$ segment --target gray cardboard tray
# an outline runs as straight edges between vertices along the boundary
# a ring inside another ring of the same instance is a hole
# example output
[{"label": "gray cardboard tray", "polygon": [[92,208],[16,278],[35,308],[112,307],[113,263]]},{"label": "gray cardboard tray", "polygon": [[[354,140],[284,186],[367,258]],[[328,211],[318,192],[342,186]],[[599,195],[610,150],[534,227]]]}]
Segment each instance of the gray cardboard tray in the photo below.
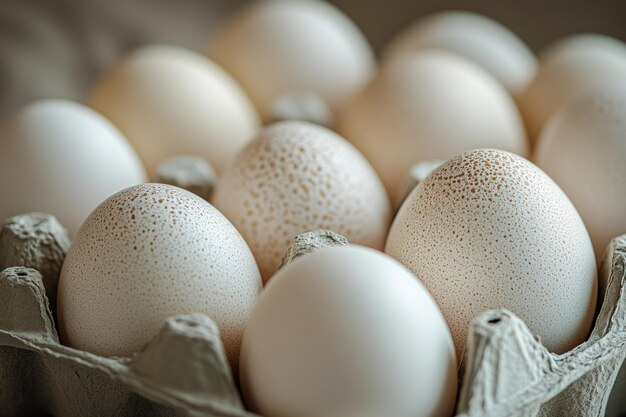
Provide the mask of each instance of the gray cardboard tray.
[{"label": "gray cardboard tray", "polygon": [[[53,415],[57,417],[158,416],[255,417],[244,410],[221,344],[217,327],[209,318],[201,315],[176,316],[166,320],[159,334],[132,358],[106,358],[64,346],[59,343],[42,276],[28,265],[8,268],[0,273],[0,415],[5,416],[29,416]],[[588,341],[570,352],[559,356],[549,353],[514,314],[505,310],[488,311],[476,317],[471,324],[466,351],[461,370],[461,387],[457,407],[458,415],[465,417],[552,416],[587,417],[604,415],[616,377],[626,355],[626,235],[612,240],[601,271],[601,304],[594,329]],[[31,254],[46,253],[46,246],[62,247],[64,230],[51,224],[53,220],[37,214],[22,216],[20,221],[31,229],[12,234],[20,237],[10,245],[16,259],[23,263],[43,264],[42,258]],[[19,242],[30,251],[31,257],[17,257]],[[6,239],[0,238],[0,259],[8,252]],[[614,403],[619,405],[626,393],[613,393]],[[57,279],[48,275],[46,282]],[[58,256],[51,260],[58,263]]]}]

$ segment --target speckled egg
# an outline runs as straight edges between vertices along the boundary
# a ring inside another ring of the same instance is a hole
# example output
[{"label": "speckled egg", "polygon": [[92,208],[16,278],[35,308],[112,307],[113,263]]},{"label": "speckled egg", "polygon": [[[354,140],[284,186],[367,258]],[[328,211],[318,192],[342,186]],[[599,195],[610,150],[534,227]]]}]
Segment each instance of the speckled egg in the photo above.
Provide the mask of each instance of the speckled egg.
[{"label": "speckled egg", "polygon": [[73,347],[106,356],[128,356],[136,352],[157,333],[166,318],[176,314],[202,313],[214,320],[219,328],[229,361],[236,367],[244,325],[262,287],[258,268],[247,245],[235,228],[210,204],[191,193],[176,187],[160,184],[144,184],[126,189],[112,196],[95,209],[82,226],[66,257],[59,282],[58,316],[63,342]]},{"label": "speckled egg", "polygon": [[540,137],[535,157],[536,163],[559,185],[572,201],[580,214],[588,229],[594,246],[597,261],[601,261],[607,246],[612,238],[626,232],[626,85],[608,87],[581,97],[563,108],[550,120]]},{"label": "speckled egg", "polygon": [[412,166],[421,161],[437,159],[446,160],[464,151],[485,147],[502,149],[524,155],[528,152],[523,122],[514,102],[504,87],[479,66],[459,56],[439,51],[421,51],[391,60],[382,70],[368,87],[343,108],[339,115],[337,125],[338,132],[355,145],[369,161],[377,171],[394,201],[405,192],[404,187]]},{"label": "speckled egg", "polygon": [[498,22],[488,17],[468,11],[453,10],[435,13],[418,20],[402,31],[390,42],[385,51],[385,60],[429,48],[444,50],[458,54],[481,66],[502,83],[512,95],[517,96],[522,93],[534,76],[537,68],[537,59],[525,43],[514,33]]},{"label": "speckled egg", "polygon": [[538,72],[520,99],[520,106],[528,128],[531,140],[535,141],[541,130],[553,114],[563,106],[583,95],[590,93],[594,90],[603,86],[621,82],[626,78],[626,44],[620,40],[599,34],[577,34],[560,40],[546,49],[540,56],[540,63]]},{"label": "speckled egg", "polygon": [[244,150],[221,178],[214,196],[214,205],[230,220],[246,239],[257,261],[264,281],[268,279],[280,265],[282,256],[293,238],[300,233],[317,229],[329,229],[344,235],[350,242],[376,248],[382,248],[390,220],[390,203],[382,184],[373,169],[352,145],[329,129],[308,122],[278,122],[262,130],[255,140]]},{"label": "speckled egg", "polygon": [[541,170],[523,158],[507,152],[495,150],[476,150],[465,153],[446,162],[415,188],[405,201],[392,225],[385,251],[407,266],[428,288],[440,306],[451,330],[459,358],[463,352],[470,320],[479,313],[490,309],[505,308],[520,316],[534,333],[539,335],[548,350],[560,353],[570,350],[586,339],[592,322],[596,303],[597,282],[595,257],[589,236],[578,213],[560,188]]}]

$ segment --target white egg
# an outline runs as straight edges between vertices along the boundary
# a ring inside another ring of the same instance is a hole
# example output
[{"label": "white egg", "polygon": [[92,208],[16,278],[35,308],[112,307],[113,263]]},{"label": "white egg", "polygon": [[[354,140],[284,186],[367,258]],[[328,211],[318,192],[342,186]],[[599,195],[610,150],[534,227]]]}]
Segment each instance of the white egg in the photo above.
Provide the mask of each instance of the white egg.
[{"label": "white egg", "polygon": [[54,214],[73,236],[90,212],[103,200],[119,190],[146,181],[145,172],[138,158],[126,140],[112,124],[98,113],[80,104],[64,100],[44,100],[33,103],[6,120],[0,128],[0,220],[15,215],[33,211]]},{"label": "white egg", "polygon": [[147,168],[151,177],[155,177],[157,166],[167,158],[182,155],[192,155],[204,157],[219,174],[254,135],[259,124],[258,116],[246,95],[231,77],[218,66],[200,54],[178,47],[162,45],[150,45],[136,51],[110,69],[95,86],[89,98],[89,103],[116,124],[134,146]]},{"label": "white egg", "polygon": [[248,247],[235,228],[214,208],[204,200],[180,188],[162,184],[143,184],[119,192],[102,203],[83,224],[64,261],[58,288],[58,318],[64,343],[75,348],[106,356],[128,356],[140,350],[158,331],[166,318],[179,314],[202,313],[211,318],[218,326],[229,361],[236,368],[244,326],[262,286],[258,268]]},{"label": "white egg", "polygon": [[370,78],[375,68],[375,62],[372,50],[362,34],[352,21],[333,5],[317,0],[301,1],[265,0],[254,3],[227,22],[212,43],[209,55],[233,75],[254,101],[263,118],[267,121],[271,118],[272,107],[282,96],[294,93],[313,93],[321,97],[333,109],[356,93]]},{"label": "white egg", "polygon": [[536,153],[536,163],[559,185],[572,201],[580,214],[588,229],[593,243],[597,261],[602,260],[605,250],[611,239],[626,232],[626,84],[619,87],[613,86],[584,96],[564,107],[553,117],[541,134]]},{"label": "white egg", "polygon": [[450,417],[454,409],[456,397],[456,362],[451,337],[442,315],[428,291],[408,270],[388,256],[368,248],[353,246],[322,249],[297,260],[278,271],[267,286],[254,309],[245,331],[241,354],[240,378],[246,406],[268,417],[352,417],[356,416],[433,417]]},{"label": "white egg", "polygon": [[626,77],[626,44],[616,39],[607,36],[595,34],[580,34],[567,37],[548,47],[540,57],[540,67],[534,79],[530,84],[520,100],[520,104],[529,132],[531,140],[535,141],[542,128],[552,115],[561,107],[581,96],[605,85],[622,82]]},{"label": "white egg", "polygon": [[366,160],[343,138],[326,128],[308,123],[291,121],[276,123],[263,129],[257,137],[240,155],[219,181],[212,202],[235,226],[242,234],[251,247],[259,266],[263,278],[266,282],[280,265],[282,257],[294,237],[304,232],[319,229],[329,229],[342,234],[351,242],[382,249],[390,221],[391,212],[390,203],[381,181]]},{"label": "white egg", "polygon": [[486,72],[471,62],[452,54],[438,51],[424,51],[395,59],[388,63],[368,87],[343,109],[339,116],[338,132],[352,142],[374,166],[394,201],[405,191],[403,187],[411,167],[418,162],[437,159],[445,160],[467,150],[484,147],[498,148],[524,155],[528,152],[523,123],[514,102],[506,90]]},{"label": "white egg", "polygon": [[464,11],[446,11],[433,14],[419,20],[402,31],[388,45],[385,52],[385,59],[392,59],[405,54],[429,48],[438,49],[458,54],[479,65],[504,85],[514,97],[522,93],[534,76],[537,69],[537,59],[525,43],[516,35],[497,21],[475,13]]},{"label": "white egg", "polygon": [[459,358],[463,352],[470,320],[483,311],[499,308],[509,309],[523,319],[549,350],[560,353],[570,350],[586,339],[594,317],[597,290],[596,263],[590,238],[580,217],[566,196],[546,174],[527,160],[507,152],[494,150],[476,150],[465,153],[446,162],[416,187],[405,201],[392,225],[387,241],[386,252],[404,264],[426,285],[441,308],[451,330]]}]

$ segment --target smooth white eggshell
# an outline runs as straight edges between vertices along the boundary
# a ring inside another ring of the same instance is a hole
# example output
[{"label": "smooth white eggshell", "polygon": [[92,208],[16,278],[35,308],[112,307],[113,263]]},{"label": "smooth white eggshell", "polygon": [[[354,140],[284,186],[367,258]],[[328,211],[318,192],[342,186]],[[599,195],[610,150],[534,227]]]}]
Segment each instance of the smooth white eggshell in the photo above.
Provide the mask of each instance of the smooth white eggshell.
[{"label": "smooth white eggshell", "polygon": [[136,51],[114,66],[98,81],[89,98],[90,105],[113,121],[128,138],[145,164],[151,176],[155,177],[157,166],[169,157],[181,155],[194,155],[204,157],[219,174],[254,135],[260,122],[252,104],[236,82],[220,67],[202,55],[179,47],[163,45],[150,45]]},{"label": "smooth white eggshell", "polygon": [[372,50],[367,41],[352,21],[333,5],[318,0],[302,1],[265,0],[256,2],[244,9],[225,24],[211,44],[209,55],[234,76],[254,101],[264,120],[270,120],[274,102],[285,94],[305,92],[319,95],[333,109],[357,92],[369,80],[375,68],[375,62]]},{"label": "smooth white eggshell", "polygon": [[108,120],[89,108],[74,102],[63,100],[42,100],[29,105],[7,119],[0,129],[0,221],[10,216],[34,211],[54,214],[73,236],[90,212],[107,197],[122,189],[146,181],[146,174],[136,154],[123,136]]},{"label": "smooth white eggshell", "polygon": [[456,55],[438,51],[423,51],[393,60],[387,64],[369,86],[342,110],[339,116],[338,131],[358,148],[377,170],[393,200],[397,199],[412,166],[421,161],[437,159],[446,160],[464,151],[483,147],[498,148],[525,155],[527,151],[526,137],[522,120],[510,95],[495,79],[478,66]]},{"label": "smooth white eggshell", "polygon": [[456,397],[456,362],[450,333],[436,304],[424,286],[405,268],[390,257],[369,248],[354,246],[322,249],[299,259],[278,271],[267,286],[254,309],[245,331],[241,357],[240,376],[245,403],[254,411],[271,417],[350,417],[357,416],[432,417],[449,417],[454,409]]},{"label": "smooth white eggshell", "polygon": [[563,189],[579,212],[591,236],[597,260],[602,260],[605,250],[611,239],[626,232],[626,85],[619,87],[613,86],[584,96],[564,107],[552,118],[540,136],[536,153],[536,163]]},{"label": "smooth white eggshell", "polygon": [[166,318],[179,314],[204,313],[218,325],[229,361],[236,367],[244,327],[262,286],[258,269],[249,248],[237,231],[217,210],[204,200],[180,188],[162,184],[143,184],[119,192],[98,206],[82,226],[65,259],[59,282],[58,316],[63,341],[70,346],[105,356],[128,356],[138,351],[157,333]]},{"label": "smooth white eggshell", "polygon": [[622,82],[626,77],[626,44],[619,40],[607,36],[596,34],[577,34],[563,39],[548,47],[540,56],[540,66],[535,78],[530,84],[520,100],[520,106],[529,131],[529,135],[532,141],[536,140],[541,130],[551,116],[563,106],[575,99],[605,85]]},{"label": "smooth white eggshell", "polygon": [[463,352],[470,320],[479,313],[489,309],[506,308],[520,316],[534,333],[538,335],[549,350],[562,354],[586,340],[595,312],[597,285],[595,257],[589,236],[580,217],[567,197],[549,177],[533,164],[518,156],[498,150],[477,150],[465,153],[446,162],[415,188],[405,201],[392,225],[387,241],[386,252],[407,266],[427,287],[441,308],[451,330],[459,359]]},{"label": "smooth white eggshell", "polygon": [[272,124],[261,131],[257,137],[240,155],[220,179],[212,202],[230,220],[246,239],[258,263],[263,278],[266,282],[279,266],[282,258],[292,239],[298,234],[317,229],[329,229],[342,234],[351,242],[377,248],[383,247],[390,220],[391,211],[389,200],[381,182],[372,168],[353,146],[329,129],[308,123],[291,121]]},{"label": "smooth white eggshell", "polygon": [[525,43],[515,34],[498,22],[485,16],[466,11],[445,11],[432,14],[419,20],[402,31],[390,42],[385,51],[385,59],[393,59],[398,56],[429,48],[444,50],[458,54],[479,65],[502,83],[513,96],[518,96],[533,78],[537,68],[537,59]]}]

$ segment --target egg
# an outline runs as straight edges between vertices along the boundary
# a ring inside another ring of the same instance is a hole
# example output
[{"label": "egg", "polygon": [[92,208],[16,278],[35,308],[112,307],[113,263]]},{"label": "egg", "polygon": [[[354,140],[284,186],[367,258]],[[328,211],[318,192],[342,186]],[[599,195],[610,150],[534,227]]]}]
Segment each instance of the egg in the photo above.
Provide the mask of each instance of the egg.
[{"label": "egg", "polygon": [[468,152],[447,161],[416,187],[405,201],[391,227],[385,251],[409,268],[427,287],[442,310],[452,333],[458,357],[462,355],[467,336],[468,324],[473,317],[488,309],[505,308],[519,315],[550,351],[562,353],[570,350],[585,340],[592,324],[595,309],[597,288],[596,263],[589,235],[579,215],[564,193],[544,172],[523,158],[504,151],[483,149]]},{"label": "egg", "polygon": [[72,347],[105,356],[129,356],[139,351],[159,330],[167,317],[180,314],[201,313],[211,318],[218,326],[228,359],[233,367],[237,366],[240,344],[245,324],[262,286],[258,268],[247,245],[235,228],[209,203],[188,191],[164,184],[143,184],[126,189],[110,197],[95,209],[82,226],[64,261],[58,288],[58,315],[63,343]]},{"label": "egg", "polygon": [[280,265],[282,257],[294,236],[304,232],[317,229],[330,229],[343,235],[351,242],[382,249],[390,220],[390,203],[381,181],[366,160],[343,138],[326,128],[305,122],[288,121],[272,124],[261,131],[257,137],[238,157],[221,178],[214,195],[213,203],[235,226],[247,241],[258,263],[263,278],[266,282]]},{"label": "egg", "polygon": [[108,117],[129,139],[147,168],[151,177],[155,178],[158,165],[168,158],[183,155],[193,155],[205,158],[219,174],[254,135],[259,125],[259,118],[251,102],[234,80],[217,65],[202,55],[179,47],[164,45],[149,45],[136,51],[112,67],[95,85],[88,99],[90,105]]},{"label": "egg", "polygon": [[356,93],[369,79],[375,69],[375,62],[372,50],[364,36],[349,18],[333,5],[318,0],[302,1],[263,0],[254,3],[237,14],[217,33],[209,48],[209,55],[234,76],[251,97],[265,121],[272,119],[272,107],[281,97],[295,93],[312,93],[317,95],[333,109]]},{"label": "egg", "polygon": [[458,54],[479,65],[504,85],[511,94],[516,97],[523,92],[534,76],[537,69],[537,59],[529,48],[519,37],[497,21],[475,13],[464,11],[445,11],[432,14],[419,20],[402,31],[390,42],[385,51],[385,59],[391,59],[428,48],[442,50]]},{"label": "egg", "polygon": [[370,85],[340,112],[337,131],[354,144],[374,166],[395,202],[404,191],[404,185],[411,167],[421,161],[440,159],[446,160],[461,152],[476,148],[487,147],[499,148],[523,155],[527,154],[527,144],[522,120],[512,99],[505,89],[492,77],[478,66],[453,54],[437,51],[424,51],[393,60],[386,65]]},{"label": "egg", "polygon": [[551,116],[560,108],[578,97],[603,86],[623,81],[626,76],[626,44],[616,39],[607,36],[596,34],[577,34],[563,39],[548,47],[540,57],[540,67],[535,77],[520,99],[520,106],[528,128],[531,141],[535,141],[542,128]]},{"label": "egg", "polygon": [[592,240],[597,260],[603,259],[604,252],[611,239],[626,232],[626,166],[624,158],[626,154],[626,85],[619,87],[613,86],[583,96],[563,108],[553,116],[540,136],[535,158],[536,162],[566,193],[576,207],[588,229]]},{"label": "egg", "polygon": [[64,100],[41,100],[27,106],[8,118],[0,128],[0,219],[28,212],[44,212],[52,214],[74,235],[87,216],[103,200],[121,189],[146,181],[146,174],[136,154],[123,136],[108,120],[89,108],[75,102]]},{"label": "egg", "polygon": [[240,378],[245,404],[254,411],[268,417],[341,417],[364,416],[425,417],[450,417],[454,409],[456,396],[456,362],[451,337],[440,310],[426,289],[408,270],[388,256],[369,248],[354,246],[321,249],[297,260],[278,271],[266,287],[254,309],[245,331],[241,355]]}]

